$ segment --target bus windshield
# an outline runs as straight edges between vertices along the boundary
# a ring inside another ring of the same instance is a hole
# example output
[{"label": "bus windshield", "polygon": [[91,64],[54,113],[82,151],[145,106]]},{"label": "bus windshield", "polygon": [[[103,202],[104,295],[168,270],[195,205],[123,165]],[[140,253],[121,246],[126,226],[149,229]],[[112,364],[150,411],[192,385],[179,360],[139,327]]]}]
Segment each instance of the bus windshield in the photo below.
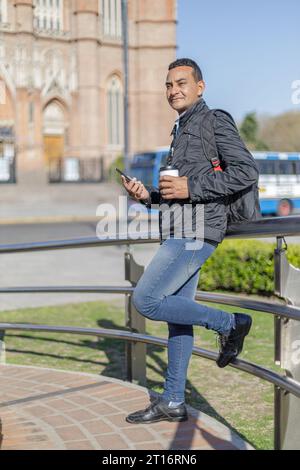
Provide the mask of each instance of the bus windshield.
[{"label": "bus windshield", "polygon": [[148,152],[135,154],[132,161],[130,169],[130,175],[142,181],[145,185],[156,186],[158,183],[158,178],[159,168],[165,165],[167,158],[168,154],[168,150],[162,150],[154,152]]},{"label": "bus windshield", "polygon": [[133,162],[132,160],[130,171],[130,176],[135,177],[146,185],[152,185],[153,171],[155,163],[156,154],[153,152],[149,153],[143,153],[134,155]]}]

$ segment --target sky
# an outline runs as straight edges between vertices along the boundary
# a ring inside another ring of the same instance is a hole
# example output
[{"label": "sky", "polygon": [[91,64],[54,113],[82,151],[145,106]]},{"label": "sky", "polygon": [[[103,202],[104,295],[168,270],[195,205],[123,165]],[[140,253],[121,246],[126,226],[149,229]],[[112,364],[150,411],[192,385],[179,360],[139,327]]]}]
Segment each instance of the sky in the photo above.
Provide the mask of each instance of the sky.
[{"label": "sky", "polygon": [[292,104],[292,83],[296,80],[300,80],[300,0],[177,0],[177,57],[189,57],[197,61],[202,71],[206,85],[204,99],[211,108],[221,108],[229,111],[239,122],[247,112],[255,111],[259,114],[275,115],[290,110],[300,111],[300,104]]}]

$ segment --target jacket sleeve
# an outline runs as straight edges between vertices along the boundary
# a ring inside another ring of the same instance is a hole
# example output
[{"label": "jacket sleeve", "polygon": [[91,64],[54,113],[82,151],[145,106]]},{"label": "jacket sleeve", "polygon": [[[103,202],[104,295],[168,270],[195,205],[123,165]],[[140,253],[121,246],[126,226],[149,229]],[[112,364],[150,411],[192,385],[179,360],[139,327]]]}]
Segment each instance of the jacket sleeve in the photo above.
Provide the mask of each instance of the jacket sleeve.
[{"label": "jacket sleeve", "polygon": [[215,136],[217,149],[221,162],[223,162],[223,171],[216,171],[207,175],[197,175],[188,177],[188,186],[190,198],[192,202],[206,202],[215,200],[221,197],[228,196],[247,188],[257,181],[259,172],[255,161],[253,157],[246,147],[240,136],[237,128],[231,116],[225,112],[218,110],[215,113],[216,118],[215,123]]},{"label": "jacket sleeve", "polygon": [[160,192],[158,188],[145,185],[147,186],[145,186],[148,191],[150,196],[148,200],[140,201],[140,202],[150,208],[151,204],[159,204],[160,200]]}]

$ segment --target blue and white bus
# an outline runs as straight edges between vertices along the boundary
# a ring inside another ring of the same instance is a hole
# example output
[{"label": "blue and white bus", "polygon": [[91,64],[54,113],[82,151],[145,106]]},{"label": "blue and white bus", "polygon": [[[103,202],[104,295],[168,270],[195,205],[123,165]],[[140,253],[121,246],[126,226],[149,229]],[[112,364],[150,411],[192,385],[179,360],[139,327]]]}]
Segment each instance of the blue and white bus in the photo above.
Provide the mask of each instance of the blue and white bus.
[{"label": "blue and white bus", "polygon": [[253,155],[257,162],[259,169],[259,183],[260,205],[262,214],[271,215],[277,215],[284,216],[289,215],[300,210],[300,153],[272,152],[252,152]]},{"label": "blue and white bus", "polygon": [[[252,154],[256,160],[258,165],[260,174],[259,179],[260,207],[263,215],[271,215],[286,216],[296,212],[300,212],[300,153],[270,152],[259,152],[253,151]],[[130,175],[135,177],[147,185],[158,186],[159,172],[159,168],[165,164],[169,149],[168,147],[161,147],[154,151],[150,152],[135,154],[132,161],[130,169]]]}]

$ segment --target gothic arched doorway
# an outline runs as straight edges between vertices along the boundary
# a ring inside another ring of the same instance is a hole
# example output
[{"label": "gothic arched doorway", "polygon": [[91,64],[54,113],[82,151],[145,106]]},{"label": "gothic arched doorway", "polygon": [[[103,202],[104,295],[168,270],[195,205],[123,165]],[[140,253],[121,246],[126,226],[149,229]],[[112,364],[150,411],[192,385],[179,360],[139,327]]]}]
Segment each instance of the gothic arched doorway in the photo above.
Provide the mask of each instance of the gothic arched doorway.
[{"label": "gothic arched doorway", "polygon": [[62,159],[64,155],[66,122],[64,109],[61,104],[56,100],[52,100],[45,108],[43,114],[43,129],[44,151],[45,158],[47,163],[48,163],[54,160]]}]

